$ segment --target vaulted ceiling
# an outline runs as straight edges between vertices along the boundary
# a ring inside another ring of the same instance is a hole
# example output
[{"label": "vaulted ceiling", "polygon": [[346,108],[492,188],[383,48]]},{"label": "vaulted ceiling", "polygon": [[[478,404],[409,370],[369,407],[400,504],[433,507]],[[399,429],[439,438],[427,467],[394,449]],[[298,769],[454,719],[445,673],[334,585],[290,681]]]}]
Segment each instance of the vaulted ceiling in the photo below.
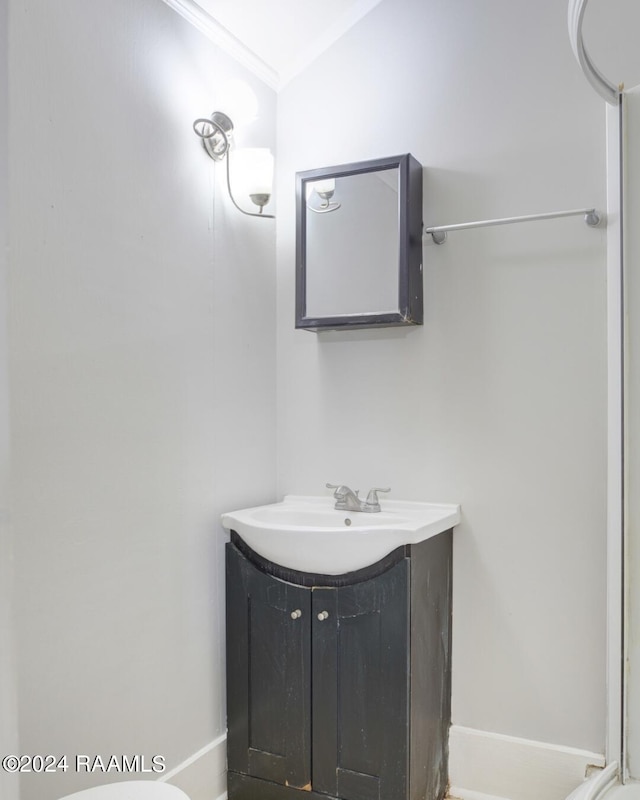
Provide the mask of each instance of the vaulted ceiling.
[{"label": "vaulted ceiling", "polygon": [[221,43],[226,38],[228,43],[234,40],[264,65],[263,73],[276,88],[284,84],[320,55],[353,25],[378,4],[380,0],[273,0],[183,0],[163,0],[176,10]]},{"label": "vaulted ceiling", "polygon": [[[170,6],[255,72],[277,90],[313,61],[378,4],[380,0],[243,0],[163,0]],[[639,0],[591,0],[584,22],[584,40],[590,54],[601,71],[615,83],[624,81],[626,88],[640,84],[640,63],[637,58],[636,31],[624,22],[629,18],[628,7]],[[619,42],[619,47],[610,47],[613,38]]]}]

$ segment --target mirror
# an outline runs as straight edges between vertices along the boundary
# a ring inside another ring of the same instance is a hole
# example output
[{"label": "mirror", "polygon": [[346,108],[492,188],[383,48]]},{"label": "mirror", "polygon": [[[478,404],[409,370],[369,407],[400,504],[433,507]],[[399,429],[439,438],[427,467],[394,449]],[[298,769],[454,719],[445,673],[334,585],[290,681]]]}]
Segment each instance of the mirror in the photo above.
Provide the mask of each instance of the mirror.
[{"label": "mirror", "polygon": [[297,224],[296,232],[296,328],[318,331],[325,329],[354,329],[423,324],[422,280],[422,167],[412,155],[405,155],[301,172],[296,175]]}]

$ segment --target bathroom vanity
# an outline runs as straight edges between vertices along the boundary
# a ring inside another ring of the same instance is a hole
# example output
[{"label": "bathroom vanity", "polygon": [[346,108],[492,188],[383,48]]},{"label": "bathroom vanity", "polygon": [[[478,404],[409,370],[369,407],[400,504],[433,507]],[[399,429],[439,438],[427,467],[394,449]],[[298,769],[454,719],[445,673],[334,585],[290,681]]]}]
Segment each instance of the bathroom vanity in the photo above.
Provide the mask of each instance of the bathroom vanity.
[{"label": "bathroom vanity", "polygon": [[[348,800],[442,800],[447,790],[447,741],[450,722],[452,525],[459,520],[459,508],[442,506],[456,511],[442,515],[441,522],[413,538],[428,537],[392,548],[375,562],[348,572],[330,574],[306,571],[272,561],[249,545],[235,528],[246,529],[241,516],[225,515],[222,523],[232,531],[227,547],[227,677],[228,731],[228,795],[231,800],[278,800],[316,798]],[[381,515],[335,513],[333,529],[315,513],[315,533],[324,525],[329,548],[359,525],[361,547],[375,522],[359,519]],[[280,524],[281,534],[292,535],[286,524]],[[413,537],[405,530],[400,539]]]}]

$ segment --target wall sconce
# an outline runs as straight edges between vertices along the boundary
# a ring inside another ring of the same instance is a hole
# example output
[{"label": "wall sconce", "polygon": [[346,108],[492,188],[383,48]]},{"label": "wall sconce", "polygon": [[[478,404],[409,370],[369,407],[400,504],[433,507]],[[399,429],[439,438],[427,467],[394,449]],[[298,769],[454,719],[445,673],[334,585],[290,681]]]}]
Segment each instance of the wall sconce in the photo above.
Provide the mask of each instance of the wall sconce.
[{"label": "wall sconce", "polygon": [[[330,213],[340,208],[342,204],[335,202],[330,202],[335,192],[335,179],[332,178],[315,181],[309,184],[307,188],[307,207],[316,213]],[[311,201],[314,194],[318,195],[321,201],[319,206],[315,207]]]},{"label": "wall sconce", "polygon": [[208,118],[197,118],[193,124],[193,129],[201,140],[203,148],[214,161],[226,160],[226,178],[229,195],[235,207],[245,215],[272,219],[276,216],[263,213],[264,206],[269,202],[272,190],[273,172],[273,156],[267,148],[254,148],[238,149],[234,158],[234,173],[238,169],[238,181],[243,190],[260,209],[258,213],[247,212],[238,205],[231,190],[229,155],[232,143],[233,123],[226,114],[216,111]]}]

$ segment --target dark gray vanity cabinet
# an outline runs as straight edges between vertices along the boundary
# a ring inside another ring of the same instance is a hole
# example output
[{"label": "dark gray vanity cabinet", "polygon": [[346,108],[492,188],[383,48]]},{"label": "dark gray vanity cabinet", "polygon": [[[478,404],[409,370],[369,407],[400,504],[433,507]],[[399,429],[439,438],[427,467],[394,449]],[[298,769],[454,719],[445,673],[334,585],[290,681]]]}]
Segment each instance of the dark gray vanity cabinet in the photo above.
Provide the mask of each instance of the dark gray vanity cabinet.
[{"label": "dark gray vanity cabinet", "polygon": [[298,800],[338,798],[342,800],[442,800],[447,789],[447,743],[450,715],[451,573],[451,534],[451,530],[419,544],[400,547],[380,562],[350,575],[324,576],[291,571],[266,561],[251,550],[234,532],[227,548],[227,643],[228,791],[229,800]]}]

